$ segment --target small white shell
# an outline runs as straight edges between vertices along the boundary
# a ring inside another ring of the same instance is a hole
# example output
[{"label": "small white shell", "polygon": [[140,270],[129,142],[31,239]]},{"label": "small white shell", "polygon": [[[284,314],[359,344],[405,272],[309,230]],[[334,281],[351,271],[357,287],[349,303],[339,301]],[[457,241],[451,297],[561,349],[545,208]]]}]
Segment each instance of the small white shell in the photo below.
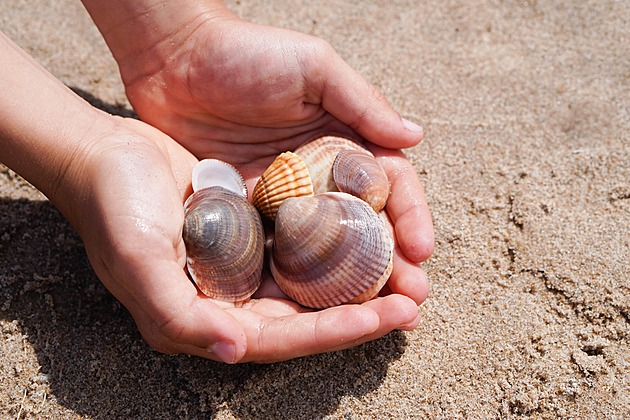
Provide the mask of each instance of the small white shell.
[{"label": "small white shell", "polygon": [[236,168],[225,162],[215,159],[203,159],[194,167],[192,175],[192,185],[193,191],[198,191],[204,188],[215,186],[219,186],[247,198],[247,188],[243,178]]}]

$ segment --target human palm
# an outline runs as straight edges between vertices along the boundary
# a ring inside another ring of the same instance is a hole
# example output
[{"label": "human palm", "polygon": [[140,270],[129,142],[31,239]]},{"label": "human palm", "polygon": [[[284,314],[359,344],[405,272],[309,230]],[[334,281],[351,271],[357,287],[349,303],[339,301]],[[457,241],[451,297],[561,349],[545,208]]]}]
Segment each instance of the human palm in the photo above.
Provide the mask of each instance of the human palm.
[{"label": "human palm", "polygon": [[388,105],[381,94],[348,66],[327,43],[318,38],[280,28],[264,27],[234,18],[226,18],[219,23],[215,20],[200,26],[183,40],[160,65],[145,66],[134,61],[122,62],[121,70],[130,101],[142,119],[170,135],[198,156],[224,158],[246,162],[293,148],[320,133],[332,131],[354,136],[359,135],[375,143],[394,148],[407,147],[419,142],[419,135],[402,131],[399,117]]},{"label": "human palm", "polygon": [[[376,155],[390,178],[392,191],[386,210],[394,226],[395,251],[393,272],[380,297],[359,305],[346,305],[313,312],[285,298],[268,279],[252,301],[240,306],[213,301],[199,294],[184,277],[180,232],[182,221],[181,208],[164,212],[162,222],[172,225],[152,232],[170,232],[159,241],[165,248],[152,250],[152,259],[164,264],[141,263],[139,256],[130,250],[128,260],[119,255],[109,263],[113,266],[120,260],[134,272],[136,262],[146,272],[134,282],[127,282],[132,292],[123,291],[116,296],[129,308],[148,342],[160,351],[181,352],[232,361],[275,361],[349,347],[381,336],[395,329],[412,329],[419,323],[417,306],[426,298],[428,287],[426,276],[416,263],[426,259],[432,251],[433,237],[431,219],[421,185],[412,166],[396,148],[412,146],[420,140],[421,133],[405,124],[378,91],[357,74],[323,41],[303,34],[246,23],[233,15],[183,27],[180,33],[167,35],[162,43],[149,47],[144,54],[116,55],[128,96],[140,118],[171,136],[198,158],[214,157],[232,163],[241,171],[250,186],[276,156],[322,134],[335,133],[363,141]],[[152,243],[144,232],[129,224],[138,236],[137,243]],[[177,292],[175,301],[170,297],[169,288]],[[111,270],[102,270],[101,278],[107,277]],[[129,278],[123,270],[116,278]],[[234,344],[211,347],[220,342]],[[146,206],[154,199],[147,196]]]},{"label": "human palm", "polygon": [[89,151],[89,156],[76,164],[82,167],[73,171],[87,176],[82,197],[83,207],[74,209],[78,215],[73,216],[95,271],[107,288],[129,309],[146,341],[159,351],[170,353],[186,353],[228,362],[247,361],[270,362],[349,347],[379,337],[396,328],[414,328],[418,321],[416,303],[411,298],[397,294],[376,299],[361,305],[346,305],[321,311],[312,311],[282,297],[270,280],[251,302],[234,304],[212,300],[199,293],[184,272],[185,252],[181,234],[183,222],[182,202],[190,191],[191,170],[197,160],[181,146],[157,130],[139,121],[120,119],[114,133],[94,143],[99,145]]},{"label": "human palm", "polygon": [[141,118],[171,136],[199,158],[213,157],[232,163],[250,180],[257,178],[276,156],[322,134],[339,134],[363,142],[374,152],[392,180],[392,193],[387,210],[395,225],[396,234],[404,255],[415,263],[428,259],[433,247],[433,229],[429,211],[422,187],[412,166],[398,149],[413,146],[422,139],[421,129],[401,119],[378,90],[367,82],[341,59],[329,44],[315,37],[283,29],[252,24],[229,14],[196,24],[194,31],[188,32],[188,26],[170,38],[178,40],[174,48],[166,41],[166,51],[158,45],[160,60],[147,60],[147,54],[136,54],[118,61],[130,101]]}]

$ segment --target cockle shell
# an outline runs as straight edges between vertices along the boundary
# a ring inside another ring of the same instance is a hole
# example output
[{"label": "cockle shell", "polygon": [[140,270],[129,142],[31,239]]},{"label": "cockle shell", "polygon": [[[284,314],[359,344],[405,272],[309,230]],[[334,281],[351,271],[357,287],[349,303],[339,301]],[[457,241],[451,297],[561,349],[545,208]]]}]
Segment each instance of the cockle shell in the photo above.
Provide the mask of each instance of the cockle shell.
[{"label": "cockle shell", "polygon": [[377,212],[381,210],[385,205],[388,199],[390,191],[390,185],[387,175],[383,169],[376,161],[373,156],[366,154],[362,151],[352,150],[342,150],[338,153],[334,162],[332,171],[336,186],[341,191],[351,194],[360,198],[369,204]]},{"label": "cockle shell", "polygon": [[299,155],[305,162],[312,179],[313,186],[313,190],[315,194],[326,192],[338,191],[333,178],[332,169],[334,161],[339,151],[348,149],[362,151],[371,156],[371,153],[358,144],[348,139],[334,136],[325,136],[314,140],[299,147],[295,150],[295,154]]},{"label": "cockle shell", "polygon": [[253,191],[252,202],[255,207],[266,217],[272,220],[275,220],[278,209],[283,201],[290,197],[312,196],[313,192],[312,181],[305,163],[299,156],[291,152],[286,152],[279,155],[266,170],[257,182]]},{"label": "cockle shell", "polygon": [[260,216],[254,207],[247,200],[247,190],[240,174],[232,167],[224,162],[213,160],[206,160],[201,162],[193,173],[193,185],[196,190],[186,201],[184,206],[185,212],[183,235],[186,248],[187,268],[194,282],[202,293],[212,298],[232,302],[242,301],[250,297],[260,285],[264,256],[264,233]]},{"label": "cockle shell", "polygon": [[317,193],[340,191],[347,192],[365,200],[377,211],[383,208],[389,195],[389,182],[387,176],[370,152],[351,140],[332,136],[325,136],[299,147],[294,153],[286,152],[278,156],[266,170],[256,184],[253,194],[253,204],[267,218],[274,220],[280,204],[289,197],[309,196]]},{"label": "cockle shell", "polygon": [[361,303],[374,297],[384,285],[392,271],[393,242],[383,221],[369,205],[360,199],[345,193],[332,192],[319,194],[312,197],[289,198],[280,206],[277,216],[270,268],[276,282],[283,292],[302,305],[315,308],[323,308],[348,303]]}]

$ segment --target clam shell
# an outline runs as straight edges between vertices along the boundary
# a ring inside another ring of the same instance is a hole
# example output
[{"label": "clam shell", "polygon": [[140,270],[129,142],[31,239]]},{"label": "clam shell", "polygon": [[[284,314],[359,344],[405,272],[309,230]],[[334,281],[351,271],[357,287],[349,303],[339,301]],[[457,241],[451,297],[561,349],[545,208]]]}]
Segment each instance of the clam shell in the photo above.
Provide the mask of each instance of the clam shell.
[{"label": "clam shell", "polygon": [[196,191],[185,202],[185,219],[183,231],[183,238],[186,246],[188,271],[201,292],[209,297],[225,301],[234,302],[246,299],[260,286],[264,255],[264,233],[260,216],[254,207],[240,194],[218,186],[213,186]]},{"label": "clam shell", "polygon": [[258,181],[253,191],[252,202],[262,215],[272,220],[275,220],[278,209],[283,201],[290,197],[313,196],[313,189],[311,179],[305,163],[299,156],[291,152],[286,152],[279,155],[274,161],[266,170]]},{"label": "clam shell", "polygon": [[312,180],[314,194],[333,191],[338,191],[333,177],[332,170],[334,161],[339,151],[349,149],[363,151],[367,154],[371,155],[371,153],[358,144],[348,139],[334,136],[324,136],[303,145],[296,149],[295,153],[301,157],[306,164]]},{"label": "clam shell", "polygon": [[362,151],[352,150],[343,150],[338,153],[333,165],[333,175],[336,185],[340,191],[351,194],[360,198],[366,202],[377,212],[381,210],[385,205],[388,199],[390,192],[390,184],[386,173],[378,163],[374,157],[367,154]]},{"label": "clam shell", "polygon": [[194,167],[192,175],[192,187],[194,192],[212,186],[221,186],[242,196],[247,198],[247,188],[243,178],[236,168],[229,164],[220,160],[214,159],[203,159]]},{"label": "clam shell", "polygon": [[308,197],[287,199],[281,206],[277,215],[270,268],[276,282],[283,292],[302,305],[315,308],[323,308],[348,303],[359,303],[370,299],[378,293],[388,279],[392,269],[393,242],[383,221],[369,205],[360,199],[345,193],[331,192]]}]

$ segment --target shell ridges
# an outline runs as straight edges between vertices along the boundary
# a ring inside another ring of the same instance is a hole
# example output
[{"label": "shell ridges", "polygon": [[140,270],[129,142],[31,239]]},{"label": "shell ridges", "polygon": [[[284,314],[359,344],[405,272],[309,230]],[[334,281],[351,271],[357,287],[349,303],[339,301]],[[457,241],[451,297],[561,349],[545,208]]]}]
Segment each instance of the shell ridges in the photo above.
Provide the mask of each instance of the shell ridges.
[{"label": "shell ridges", "polygon": [[266,170],[258,181],[253,191],[252,202],[257,209],[267,218],[274,220],[278,210],[283,201],[291,197],[313,196],[313,191],[311,178],[305,163],[299,156],[291,152],[285,152],[278,156],[270,166]]},{"label": "shell ridges", "polygon": [[[278,285],[287,295],[304,306],[322,308],[367,300],[375,296],[388,279],[392,269],[393,242],[383,221],[369,205],[360,199],[345,193],[331,192],[304,198],[293,198],[282,203],[277,216],[274,243],[272,250],[271,271]],[[299,219],[293,216],[299,214]]]},{"label": "shell ridges", "polygon": [[232,302],[241,301],[250,297],[260,286],[264,255],[264,233],[260,216],[254,207],[239,194],[217,186],[202,189],[193,193],[185,203],[185,217],[183,234],[187,255],[187,268],[193,280],[201,292],[212,298]]}]

